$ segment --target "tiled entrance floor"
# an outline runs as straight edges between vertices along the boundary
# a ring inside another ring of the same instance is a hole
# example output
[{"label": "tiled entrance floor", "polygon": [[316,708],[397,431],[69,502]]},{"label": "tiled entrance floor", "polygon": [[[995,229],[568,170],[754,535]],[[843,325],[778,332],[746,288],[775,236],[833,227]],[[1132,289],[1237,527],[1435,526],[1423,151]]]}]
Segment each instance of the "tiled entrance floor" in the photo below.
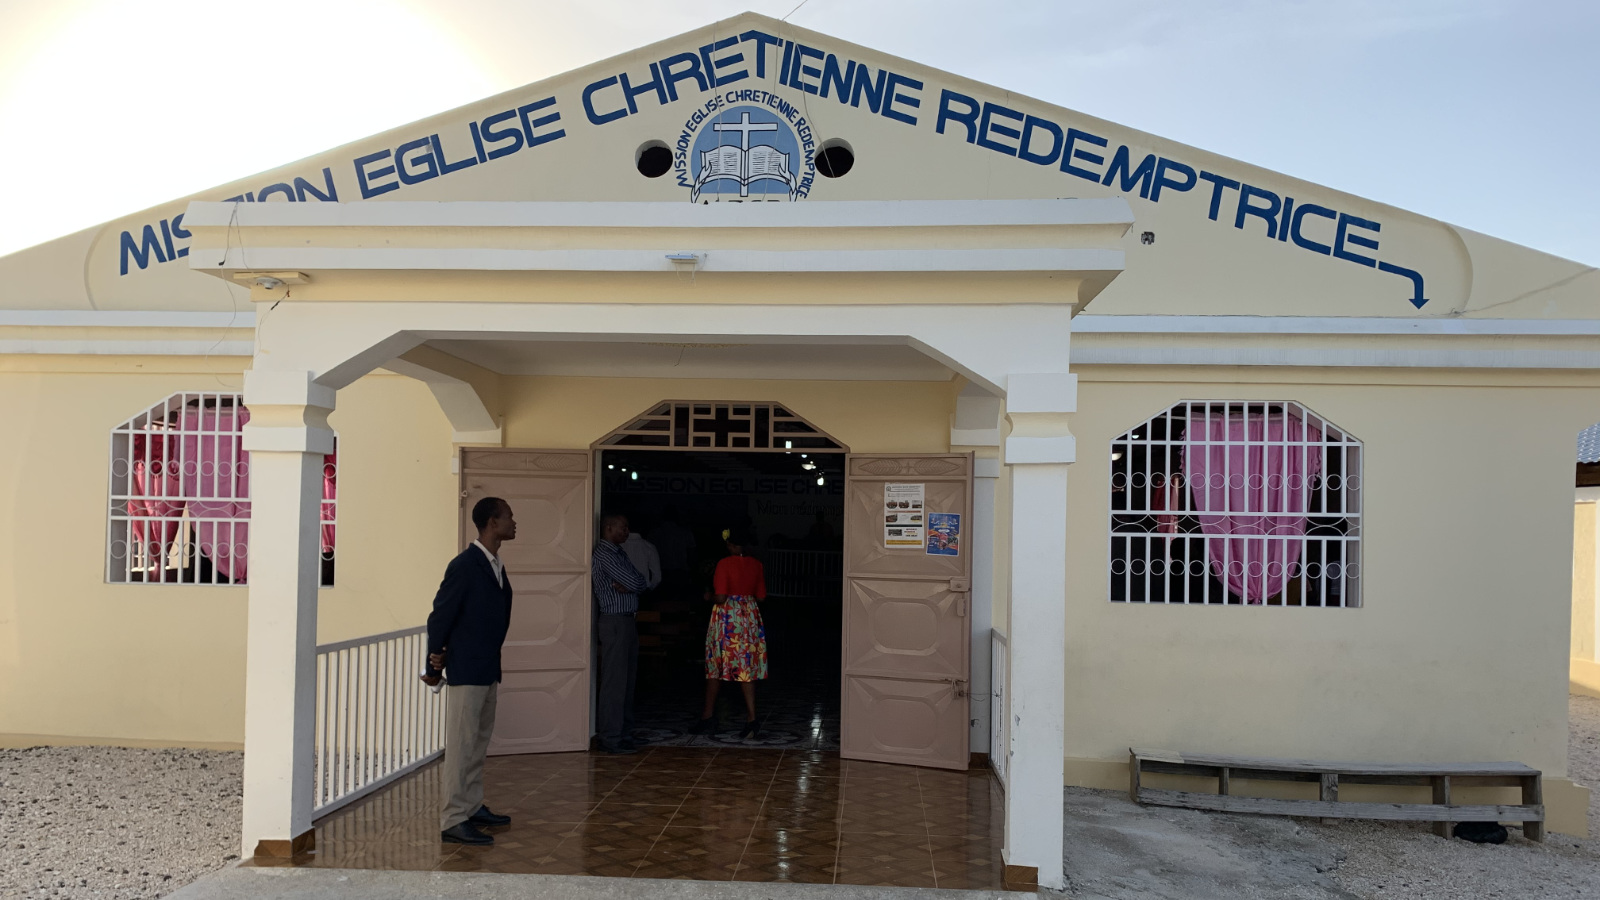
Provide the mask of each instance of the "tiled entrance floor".
[{"label": "tiled entrance floor", "polygon": [[745,749],[654,748],[629,757],[586,753],[492,757],[485,768],[486,797],[491,809],[513,816],[513,825],[491,830],[497,841],[491,848],[442,844],[439,840],[439,768],[433,766],[318,823],[315,852],[282,864],[353,868],[457,871],[1001,889],[1001,789],[987,769],[959,772],[843,760],[836,755],[812,751]]}]

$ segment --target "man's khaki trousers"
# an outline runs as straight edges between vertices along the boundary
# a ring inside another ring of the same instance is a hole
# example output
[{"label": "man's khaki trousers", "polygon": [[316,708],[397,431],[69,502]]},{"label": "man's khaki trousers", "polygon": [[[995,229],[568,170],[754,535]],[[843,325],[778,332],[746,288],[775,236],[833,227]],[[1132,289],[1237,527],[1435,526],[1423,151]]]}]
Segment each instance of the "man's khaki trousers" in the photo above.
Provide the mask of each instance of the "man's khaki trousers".
[{"label": "man's khaki trousers", "polygon": [[497,700],[498,684],[485,685],[452,685],[447,688],[446,747],[443,765],[443,783],[446,797],[441,818],[441,830],[446,830],[465,821],[477,812],[484,802],[483,771],[487,747],[494,728]]}]

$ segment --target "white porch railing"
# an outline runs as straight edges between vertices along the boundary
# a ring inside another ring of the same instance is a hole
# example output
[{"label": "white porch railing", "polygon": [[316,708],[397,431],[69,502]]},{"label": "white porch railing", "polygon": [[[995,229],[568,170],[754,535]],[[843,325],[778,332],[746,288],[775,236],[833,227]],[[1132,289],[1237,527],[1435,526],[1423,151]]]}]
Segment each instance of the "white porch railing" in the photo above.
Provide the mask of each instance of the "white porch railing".
[{"label": "white porch railing", "polygon": [[842,589],[842,552],[835,550],[774,549],[762,551],[768,595],[773,597],[806,598],[838,597]]},{"label": "white porch railing", "polygon": [[379,789],[443,754],[445,741],[444,692],[436,694],[418,679],[426,657],[426,627],[418,627],[323,645],[317,648],[317,687],[314,816],[323,816]]}]

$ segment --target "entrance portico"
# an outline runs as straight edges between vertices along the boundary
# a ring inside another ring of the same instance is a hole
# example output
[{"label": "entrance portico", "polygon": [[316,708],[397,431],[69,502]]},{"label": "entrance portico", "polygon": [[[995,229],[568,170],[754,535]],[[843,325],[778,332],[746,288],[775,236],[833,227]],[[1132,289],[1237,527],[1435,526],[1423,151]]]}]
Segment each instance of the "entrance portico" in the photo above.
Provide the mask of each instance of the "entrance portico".
[{"label": "entrance portico", "polygon": [[[338,390],[379,366],[423,379],[439,399],[461,445],[504,442],[501,401],[459,354],[476,344],[584,347],[642,377],[672,377],[671,366],[640,367],[627,350],[654,346],[771,348],[771,357],[803,367],[808,354],[858,368],[913,358],[944,367],[968,384],[956,407],[949,448],[1001,456],[998,484],[1008,502],[980,501],[974,512],[1005,507],[1005,520],[973,523],[973,575],[992,578],[972,593],[1007,609],[1004,709],[1005,862],[1060,887],[1064,693],[1066,476],[1075,451],[1068,423],[1076,404],[1076,379],[1067,371],[1071,316],[1120,272],[1130,210],[1122,200],[712,204],[607,203],[191,204],[185,221],[194,234],[191,267],[248,285],[260,312],[253,363],[244,385],[256,504],[249,613],[244,854],[287,854],[311,831],[319,492],[314,478],[333,437],[326,424]],[[744,378],[806,378],[779,365]]]}]

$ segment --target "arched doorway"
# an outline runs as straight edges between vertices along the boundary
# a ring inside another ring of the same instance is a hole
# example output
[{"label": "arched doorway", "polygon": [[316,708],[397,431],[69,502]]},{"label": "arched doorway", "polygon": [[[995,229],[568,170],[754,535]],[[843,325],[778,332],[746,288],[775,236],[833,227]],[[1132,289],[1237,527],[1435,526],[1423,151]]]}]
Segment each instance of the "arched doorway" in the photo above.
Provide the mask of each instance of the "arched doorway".
[{"label": "arched doorway", "polygon": [[[848,447],[782,404],[755,401],[662,401],[595,442],[590,451],[463,450],[462,510],[484,495],[504,496],[529,525],[504,557],[519,596],[505,650],[500,719],[491,753],[554,752],[588,747],[593,626],[587,563],[597,516],[613,507],[642,518],[645,532],[694,506],[697,555],[675,595],[642,602],[645,648],[670,676],[651,683],[688,698],[649,713],[645,739],[683,741],[693,699],[707,606],[697,578],[715,564],[723,527],[756,528],[769,559],[769,593],[788,594],[773,599],[773,653],[792,657],[772,666],[791,683],[769,685],[775,718],[768,740],[774,746],[808,743],[853,758],[949,768],[967,768],[970,562],[962,531],[971,524],[972,461],[968,454],[851,454]],[[832,669],[823,679],[815,666],[788,665],[809,653]],[[839,731],[828,733],[835,713]]]}]

